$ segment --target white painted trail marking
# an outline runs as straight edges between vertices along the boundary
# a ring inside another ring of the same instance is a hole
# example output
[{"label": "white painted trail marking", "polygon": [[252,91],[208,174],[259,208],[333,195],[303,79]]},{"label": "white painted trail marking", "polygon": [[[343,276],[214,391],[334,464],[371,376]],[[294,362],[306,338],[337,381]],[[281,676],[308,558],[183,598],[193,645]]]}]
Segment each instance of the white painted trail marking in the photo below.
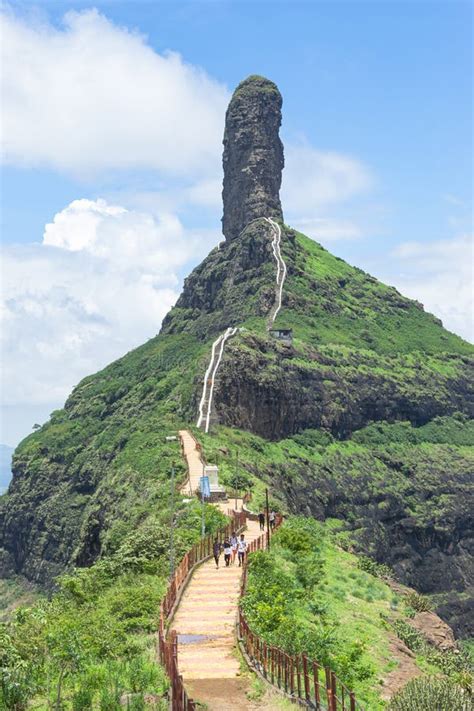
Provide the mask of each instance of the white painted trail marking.
[{"label": "white painted trail marking", "polygon": [[[225,332],[218,337],[214,342],[212,346],[211,357],[210,362],[205,374],[203,386],[203,391],[199,408],[199,415],[197,423],[197,427],[201,427],[204,420],[205,426],[205,433],[209,431],[210,420],[214,390],[215,378],[222,359],[223,354],[226,341],[233,336],[234,336],[238,329],[236,328],[228,327]],[[218,349],[218,354],[216,359],[216,352]]]},{"label": "white painted trail marking", "polygon": [[[229,327],[212,343],[211,358],[204,377],[202,394],[199,406],[199,413],[196,427],[204,427],[206,434],[209,430],[215,380],[222,358],[226,341],[233,336],[240,329]],[[254,220],[242,230],[241,235],[251,223],[260,220],[264,220],[271,226],[273,238],[271,243],[273,254],[276,264],[276,292],[275,301],[268,318],[269,324],[268,329],[272,326],[281,307],[283,288],[287,273],[287,267],[281,253],[281,227],[276,221],[269,217],[262,217]]]},{"label": "white painted trail marking", "polygon": [[215,349],[220,343],[223,337],[222,333],[212,344],[211,358],[207,369],[204,377],[203,388],[202,394],[199,407],[199,415],[197,423],[197,427],[200,427],[204,416],[204,409],[206,400],[207,390],[207,386],[210,374],[213,366],[215,354]]},{"label": "white painted trail marking", "polygon": [[281,308],[282,300],[283,286],[286,278],[287,270],[286,264],[281,254],[281,229],[279,224],[271,218],[264,218],[271,225],[273,232],[272,248],[277,266],[276,285],[277,285],[276,294],[276,302],[270,315],[270,326],[273,325],[277,315]]}]

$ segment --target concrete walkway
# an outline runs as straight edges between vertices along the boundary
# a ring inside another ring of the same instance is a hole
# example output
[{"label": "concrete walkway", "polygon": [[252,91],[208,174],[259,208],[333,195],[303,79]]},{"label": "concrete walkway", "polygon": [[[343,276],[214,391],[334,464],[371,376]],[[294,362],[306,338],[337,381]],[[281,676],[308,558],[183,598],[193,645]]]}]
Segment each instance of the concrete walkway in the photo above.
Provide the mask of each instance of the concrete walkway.
[{"label": "concrete walkway", "polygon": [[192,434],[186,430],[180,430],[179,435],[183,448],[184,455],[188,469],[188,479],[181,489],[182,496],[194,496],[196,491],[199,489],[200,479],[203,475],[203,464],[200,452],[197,447],[196,441]]},{"label": "concrete walkway", "polygon": [[[182,597],[172,624],[178,635],[178,664],[188,692],[195,700],[206,704],[209,711],[245,711],[261,707],[249,701],[247,696],[248,680],[242,677],[236,648],[235,629],[241,572],[237,562],[226,569],[222,554],[218,570],[213,559],[202,564],[195,571]],[[184,430],[180,435],[183,443],[185,456],[189,466],[191,486],[195,489],[202,471],[202,462],[193,437]],[[249,543],[260,535],[258,522],[249,521],[244,537]],[[225,513],[234,502],[229,502],[218,505]],[[189,494],[189,485],[185,490]]]}]

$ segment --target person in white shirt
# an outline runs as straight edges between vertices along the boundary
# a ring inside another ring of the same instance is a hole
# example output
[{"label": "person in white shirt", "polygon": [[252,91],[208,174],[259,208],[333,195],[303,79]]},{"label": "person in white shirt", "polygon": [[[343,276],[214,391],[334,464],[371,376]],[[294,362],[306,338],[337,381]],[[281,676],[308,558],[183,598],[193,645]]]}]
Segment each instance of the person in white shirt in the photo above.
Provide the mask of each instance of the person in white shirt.
[{"label": "person in white shirt", "polygon": [[275,527],[276,521],[276,514],[274,510],[272,510],[269,515],[269,521],[271,530],[273,531]]},{"label": "person in white shirt", "polygon": [[226,567],[229,567],[230,562],[232,553],[232,547],[230,541],[226,538],[223,545],[224,551],[224,558]]},{"label": "person in white shirt", "polygon": [[245,540],[244,534],[241,534],[240,539],[238,542],[238,549],[239,567],[242,567],[245,557],[247,550],[247,543]]},{"label": "person in white shirt", "polygon": [[235,559],[237,555],[238,545],[238,538],[235,532],[233,532],[230,541],[232,549],[232,564],[236,563],[235,562]]}]

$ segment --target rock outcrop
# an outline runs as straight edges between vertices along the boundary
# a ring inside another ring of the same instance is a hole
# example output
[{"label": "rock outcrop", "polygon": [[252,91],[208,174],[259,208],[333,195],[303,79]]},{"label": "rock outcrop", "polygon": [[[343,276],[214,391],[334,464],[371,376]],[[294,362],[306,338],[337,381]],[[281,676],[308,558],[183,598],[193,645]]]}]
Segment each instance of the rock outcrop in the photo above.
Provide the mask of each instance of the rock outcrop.
[{"label": "rock outcrop", "polygon": [[[471,382],[472,359],[460,358],[451,375],[420,367],[411,361],[412,356],[399,355],[395,358],[356,349],[333,353],[329,347],[311,348],[306,344],[304,349],[246,333],[227,347],[220,370],[220,381],[215,391],[215,407],[220,424],[249,431],[269,440],[279,440],[309,429],[321,428],[339,439],[346,439],[354,432],[374,421],[408,420],[415,426],[420,426],[441,415],[463,412],[470,417],[474,416],[474,399]],[[436,364],[441,369],[446,362],[440,357]],[[402,381],[397,377],[399,372],[405,374]]]},{"label": "rock outcrop", "polygon": [[276,85],[267,79],[259,76],[250,76],[237,87],[227,110],[224,138],[223,166],[224,170],[223,195],[224,210],[222,222],[224,235],[228,241],[237,238],[244,227],[253,220],[260,217],[269,216],[279,220],[283,219],[279,193],[284,162],[282,142],[279,137],[279,128],[281,124],[282,97]]}]

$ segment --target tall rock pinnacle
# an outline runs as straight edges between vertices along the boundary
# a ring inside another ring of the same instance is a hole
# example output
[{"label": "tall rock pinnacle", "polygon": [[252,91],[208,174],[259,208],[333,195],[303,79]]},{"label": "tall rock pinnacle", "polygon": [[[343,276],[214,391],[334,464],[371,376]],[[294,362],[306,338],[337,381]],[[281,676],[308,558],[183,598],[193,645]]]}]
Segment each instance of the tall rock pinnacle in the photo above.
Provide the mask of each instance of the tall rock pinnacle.
[{"label": "tall rock pinnacle", "polygon": [[283,146],[279,136],[279,128],[281,124],[281,114],[282,98],[276,84],[263,77],[252,75],[239,84],[233,95],[227,110],[224,137],[223,166],[224,170],[223,193],[223,232],[227,240],[234,240],[249,222],[255,218],[267,216],[282,220],[283,218],[279,194],[284,163]]}]

